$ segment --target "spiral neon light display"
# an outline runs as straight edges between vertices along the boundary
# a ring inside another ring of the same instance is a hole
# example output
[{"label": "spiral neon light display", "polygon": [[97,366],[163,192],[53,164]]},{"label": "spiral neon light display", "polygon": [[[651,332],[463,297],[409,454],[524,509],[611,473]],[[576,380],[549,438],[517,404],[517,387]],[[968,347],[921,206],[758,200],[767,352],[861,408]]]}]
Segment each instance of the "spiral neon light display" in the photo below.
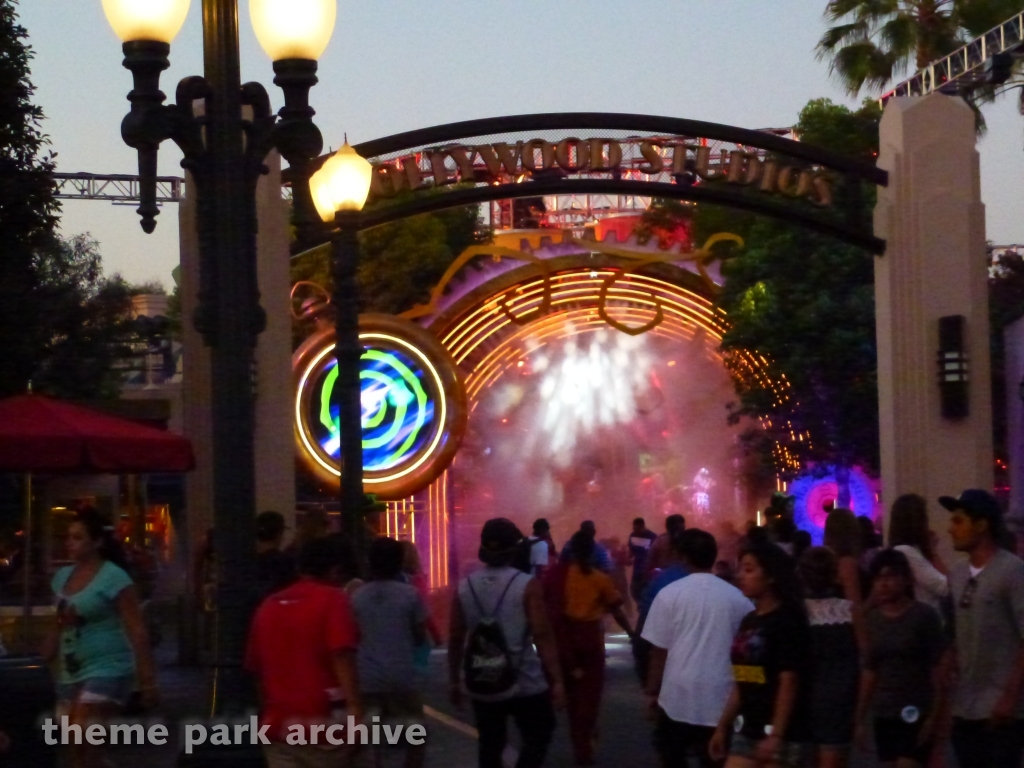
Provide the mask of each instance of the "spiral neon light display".
[{"label": "spiral neon light display", "polygon": [[[423,488],[449,465],[464,431],[466,418],[465,393],[453,361],[436,339],[413,323],[388,316],[368,315],[361,319],[360,338],[365,348],[360,363],[364,487],[383,498],[402,498]],[[298,379],[295,418],[300,457],[308,468],[323,479],[339,478],[340,433],[337,402],[332,402],[338,375],[333,332],[327,331],[310,338],[296,353],[294,365]]]},{"label": "spiral neon light display", "polygon": [[[369,348],[362,356],[361,391],[364,470],[381,470],[394,468],[419,449],[427,438],[434,419],[434,402],[427,394],[419,378],[426,373],[408,358],[395,352]],[[338,372],[336,362],[331,359],[319,387],[320,424],[328,433],[318,439],[321,448],[337,461],[340,451],[339,410],[331,403]]]}]

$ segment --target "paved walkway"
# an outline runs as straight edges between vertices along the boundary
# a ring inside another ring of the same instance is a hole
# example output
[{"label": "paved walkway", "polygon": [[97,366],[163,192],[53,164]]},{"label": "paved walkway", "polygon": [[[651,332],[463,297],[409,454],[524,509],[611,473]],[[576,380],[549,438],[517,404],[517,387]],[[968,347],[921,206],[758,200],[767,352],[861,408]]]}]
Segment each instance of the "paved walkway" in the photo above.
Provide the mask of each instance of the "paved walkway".
[{"label": "paved walkway", "polygon": [[[651,745],[651,723],[646,720],[640,687],[633,671],[629,643],[623,634],[607,636],[608,666],[600,723],[599,768],[656,768],[658,761]],[[176,768],[181,743],[176,723],[184,719],[202,719],[207,698],[207,684],[202,669],[176,666],[174,643],[168,642],[157,649],[162,697],[159,719],[170,727],[171,735],[167,747],[118,747],[109,752],[113,768]],[[428,673],[422,687],[427,713],[424,723],[427,730],[427,751],[426,768],[474,768],[476,764],[476,742],[471,710],[457,711],[447,700],[447,682],[446,652],[442,649],[433,652]],[[573,764],[564,712],[558,715],[558,726],[545,768],[571,768]],[[878,764],[872,755],[855,752],[851,768],[873,768]],[[400,754],[384,754],[382,768],[397,768],[403,764]],[[505,759],[509,766],[514,765],[517,736],[511,726],[511,745]],[[250,768],[245,765],[228,760],[218,760],[217,768]],[[948,753],[944,765],[956,766]]]},{"label": "paved walkway", "polygon": [[[601,734],[598,765],[607,767],[629,765],[639,768],[653,768],[658,763],[650,744],[650,724],[644,719],[642,698],[638,682],[633,672],[629,645],[624,635],[609,635],[607,681],[600,726]],[[177,761],[180,741],[175,723],[183,719],[202,716],[207,686],[202,669],[175,666],[173,645],[169,643],[158,648],[162,700],[159,719],[168,724],[171,734],[167,747],[117,747],[110,751],[111,762],[118,768],[173,768]],[[426,768],[471,768],[476,765],[476,743],[471,710],[458,711],[447,700],[446,652],[441,648],[432,654],[430,667],[423,689],[428,714],[424,724],[427,729],[427,753]],[[554,742],[546,766],[553,768],[570,768],[573,764],[566,729],[565,715],[561,712]],[[401,765],[400,755],[385,755],[383,764],[388,768]],[[514,761],[517,736],[510,726],[512,744],[506,757]]]},{"label": "paved walkway", "polygon": [[[631,766],[635,768],[654,768],[658,763],[651,744],[651,725],[644,717],[644,704],[639,682],[634,673],[632,656],[627,638],[623,633],[607,637],[608,667],[599,730],[598,767]],[[428,723],[428,750],[427,767],[432,768],[471,768],[476,765],[474,740],[435,720]],[[472,711],[457,712],[446,699],[446,655],[440,650],[432,655],[431,677],[426,696],[427,704],[444,715],[456,718],[465,723],[472,723]],[[571,768],[573,762],[564,713],[559,713],[555,737],[546,765],[551,768]],[[510,727],[514,749],[516,739],[514,728]]]}]

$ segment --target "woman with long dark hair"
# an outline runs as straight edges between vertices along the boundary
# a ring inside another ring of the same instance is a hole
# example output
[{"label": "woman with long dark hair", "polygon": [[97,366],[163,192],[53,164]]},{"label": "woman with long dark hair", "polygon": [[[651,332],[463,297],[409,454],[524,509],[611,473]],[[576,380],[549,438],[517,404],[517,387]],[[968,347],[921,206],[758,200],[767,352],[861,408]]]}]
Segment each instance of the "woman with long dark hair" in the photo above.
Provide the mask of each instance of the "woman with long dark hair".
[{"label": "woman with long dark hair", "polygon": [[566,692],[566,705],[576,766],[594,765],[594,742],[603,689],[605,665],[604,616],[609,613],[632,639],[634,633],[623,611],[623,598],[608,575],[594,567],[594,535],[582,529],[571,538],[565,560],[548,577],[547,588]]},{"label": "woman with long dark hair", "polygon": [[915,494],[906,494],[895,499],[890,512],[889,529],[890,546],[907,558],[913,575],[914,595],[915,599],[930,606],[941,613],[943,601],[949,597],[949,589],[946,566],[937,556],[932,545],[932,533],[929,527],[927,504],[924,498]]},{"label": "woman with long dark hair", "polygon": [[[770,764],[787,768],[804,765],[808,757],[811,738],[809,700],[811,639],[794,562],[783,550],[771,543],[758,543],[745,549],[741,555],[737,586],[754,603],[756,609],[745,617],[733,642],[731,653],[735,683],[731,696],[710,744],[711,759],[723,760],[728,752],[727,768],[752,768],[756,765]],[[730,729],[733,733],[731,744],[727,747]]]},{"label": "woman with long dark hair", "polygon": [[843,768],[847,765],[854,732],[854,719],[860,671],[857,625],[859,621],[852,602],[840,596],[837,560],[833,552],[826,547],[810,547],[799,561],[798,570],[805,594],[805,606],[810,626],[812,667],[810,673],[811,731],[818,768]]},{"label": "woman with long dark hair", "polygon": [[839,508],[829,512],[824,528],[824,546],[830,549],[837,557],[838,579],[845,599],[850,600],[859,609],[862,602],[862,586],[860,560],[863,550],[863,532],[853,511]]},{"label": "woman with long dark hair", "polygon": [[877,555],[871,566],[872,606],[866,616],[868,640],[857,711],[858,741],[863,743],[868,712],[874,712],[874,730],[878,760],[882,766],[919,767],[927,763],[942,713],[944,636],[938,613],[928,605],[914,600],[914,579],[909,561],[902,552],[887,548]]},{"label": "woman with long dark hair", "polygon": [[[155,669],[137,594],[131,579],[124,569],[123,553],[113,536],[112,526],[94,508],[88,507],[78,512],[68,529],[66,539],[67,553],[73,564],[58,570],[51,583],[57,600],[57,624],[43,655],[58,662],[58,702],[73,724],[81,725],[83,732],[89,723],[105,721],[118,714],[138,685],[144,705],[153,706],[157,700]],[[105,764],[99,746],[72,745],[72,765],[76,768],[93,768]]]}]

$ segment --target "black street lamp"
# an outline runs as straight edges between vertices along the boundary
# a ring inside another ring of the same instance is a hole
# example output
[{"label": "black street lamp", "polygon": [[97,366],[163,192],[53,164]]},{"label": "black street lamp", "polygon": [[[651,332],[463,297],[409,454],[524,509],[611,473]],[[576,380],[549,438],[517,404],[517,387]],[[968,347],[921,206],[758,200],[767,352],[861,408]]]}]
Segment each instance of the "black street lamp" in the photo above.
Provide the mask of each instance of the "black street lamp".
[{"label": "black street lamp", "polygon": [[373,170],[370,164],[348,145],[347,136],[345,143],[311,178],[308,186],[312,201],[325,224],[334,224],[331,240],[334,293],[332,300],[336,315],[335,355],[338,367],[338,375],[332,395],[339,417],[341,478],[340,497],[344,526],[351,536],[357,562],[363,562],[365,515],[373,509],[373,502],[364,495],[363,481],[362,418],[360,361],[364,351],[359,338],[359,300],[356,280],[359,258],[358,235],[364,224],[361,212],[369,194]]},{"label": "black street lamp", "polygon": [[[196,194],[200,253],[199,306],[193,321],[211,350],[212,395],[214,544],[218,567],[215,655],[218,678],[214,687],[214,710],[223,714],[236,713],[249,702],[240,668],[253,604],[255,491],[253,358],[257,337],[265,329],[265,316],[259,302],[256,266],[257,221],[255,191],[267,154],[276,147],[301,180],[323,147],[308,101],[309,89],[317,83],[317,61],[333,33],[337,0],[250,0],[250,14],[257,37],[274,62],[275,82],[284,92],[286,106],[273,116],[268,95],[262,84],[240,82],[238,0],[202,0],[204,43],[204,77],[189,77],[179,82],[174,105],[165,105],[158,79],[168,64],[171,41],[183,25],[191,0],[102,0],[108,20],[123,42],[124,66],[133,73],[134,87],[128,97],[132,108],[121,125],[124,141],[138,151],[142,226],[147,233],[155,229],[157,151],[163,140],[172,139],[184,153],[183,167],[191,173]],[[300,231],[316,222],[305,184],[295,184],[294,209]],[[193,109],[196,101],[205,103],[201,111]]]}]

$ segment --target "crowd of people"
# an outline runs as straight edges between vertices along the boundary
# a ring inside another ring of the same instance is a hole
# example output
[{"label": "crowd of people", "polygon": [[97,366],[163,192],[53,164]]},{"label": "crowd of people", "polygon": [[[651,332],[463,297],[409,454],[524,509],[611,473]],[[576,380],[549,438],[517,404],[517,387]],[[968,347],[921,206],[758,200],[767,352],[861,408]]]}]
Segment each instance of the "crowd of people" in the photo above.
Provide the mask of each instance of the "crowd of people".
[{"label": "crowd of people", "polygon": [[[941,765],[949,743],[961,768],[1020,768],[1024,747],[1024,562],[1008,550],[1000,505],[984,490],[938,499],[949,512],[948,532],[959,557],[951,566],[941,560],[924,498],[899,497],[889,512],[887,548],[846,509],[829,512],[822,546],[813,546],[796,530],[784,500],[773,502],[765,527],[750,526],[738,541],[723,541],[671,514],[659,536],[636,517],[626,541],[629,585],[613,574],[623,564],[598,541],[595,523],[585,520],[560,551],[545,520],[537,520],[529,537],[505,517],[487,521],[480,535],[479,568],[461,580],[452,596],[447,648],[451,703],[461,710],[469,700],[479,735],[479,768],[502,768],[510,718],[520,733],[517,768],[542,766],[563,708],[576,766],[596,764],[608,619],[628,634],[652,724],[653,743],[665,768],[699,763],[705,767],[845,768],[854,749],[872,747],[881,765],[908,768]],[[442,644],[414,546],[382,536],[370,542],[365,582],[346,538],[321,528],[300,533],[291,549],[283,548],[284,518],[270,511],[257,518],[257,585],[263,596],[250,630],[245,666],[258,682],[269,767],[358,765],[369,754],[353,746],[288,740],[289,724],[341,722],[412,726],[423,721],[422,689],[431,648]],[[57,668],[60,711],[81,725],[115,716],[134,696],[150,707],[158,700],[155,670],[135,588],[120,560],[111,530],[93,509],[81,510],[67,533],[70,564],[53,578],[59,622],[44,652]],[[73,768],[103,765],[98,747],[73,746]],[[424,765],[425,745],[404,742],[406,768]],[[625,610],[629,595],[636,605],[635,618]]]},{"label": "crowd of people", "polygon": [[1024,754],[1024,563],[1010,550],[999,503],[985,491],[967,490],[959,498],[943,497],[953,548],[964,555],[948,568],[938,554],[925,500],[912,494],[898,498],[890,511],[889,548],[848,509],[830,510],[821,547],[797,530],[784,499],[773,500],[765,527],[750,526],[738,545],[735,564],[723,559],[716,537],[672,515],[662,536],[654,535],[638,517],[627,541],[633,570],[630,591],[639,613],[635,630],[623,609],[625,597],[610,574],[616,560],[597,542],[594,524],[586,520],[556,558],[546,522],[540,520],[527,540],[508,519],[489,520],[482,531],[480,558],[486,567],[464,579],[454,600],[449,662],[452,701],[459,704],[468,687],[480,732],[480,768],[500,768],[509,717],[518,725],[522,746],[516,768],[542,766],[555,725],[554,709],[564,706],[576,765],[594,765],[604,666],[604,616],[609,615],[629,635],[652,719],[654,744],[665,768],[692,765],[753,768],[757,765],[845,768],[854,749],[873,749],[879,764],[901,768],[943,764],[949,743],[960,768],[1019,768]]}]

